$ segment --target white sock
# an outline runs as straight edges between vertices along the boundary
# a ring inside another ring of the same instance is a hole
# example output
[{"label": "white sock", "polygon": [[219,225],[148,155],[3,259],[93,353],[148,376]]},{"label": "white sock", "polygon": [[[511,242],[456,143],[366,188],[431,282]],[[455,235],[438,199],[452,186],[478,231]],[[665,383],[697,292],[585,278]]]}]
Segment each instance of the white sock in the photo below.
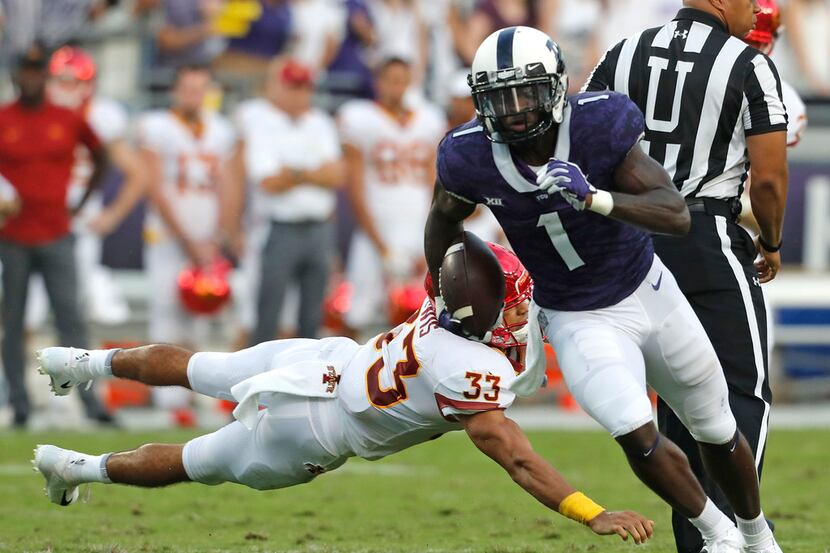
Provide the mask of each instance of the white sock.
[{"label": "white sock", "polygon": [[114,354],[120,351],[120,347],[115,349],[99,350],[90,350],[89,368],[96,376],[112,376],[112,369],[111,365]]},{"label": "white sock", "polygon": [[705,540],[710,540],[722,535],[735,525],[708,497],[702,513],[697,517],[688,519],[698,529]]},{"label": "white sock", "polygon": [[762,511],[758,516],[753,519],[747,520],[736,516],[736,520],[738,529],[743,536],[748,545],[754,545],[762,543],[771,537],[772,533]]},{"label": "white sock", "polygon": [[70,458],[70,464],[75,476],[82,483],[92,482],[105,483],[112,483],[108,476],[106,465],[107,460],[111,454],[109,453],[101,455],[90,455],[77,452],[73,452]]}]

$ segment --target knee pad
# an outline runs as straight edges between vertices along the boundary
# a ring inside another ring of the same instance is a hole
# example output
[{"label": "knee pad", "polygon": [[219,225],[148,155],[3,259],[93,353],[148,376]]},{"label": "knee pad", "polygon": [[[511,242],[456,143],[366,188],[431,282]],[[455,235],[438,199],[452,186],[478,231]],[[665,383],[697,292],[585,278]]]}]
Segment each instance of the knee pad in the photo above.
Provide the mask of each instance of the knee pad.
[{"label": "knee pad", "polygon": [[737,424],[726,400],[725,407],[717,398],[713,398],[709,401],[703,402],[694,407],[687,409],[685,414],[681,418],[692,436],[698,442],[716,445],[722,445],[730,442],[736,436]]}]

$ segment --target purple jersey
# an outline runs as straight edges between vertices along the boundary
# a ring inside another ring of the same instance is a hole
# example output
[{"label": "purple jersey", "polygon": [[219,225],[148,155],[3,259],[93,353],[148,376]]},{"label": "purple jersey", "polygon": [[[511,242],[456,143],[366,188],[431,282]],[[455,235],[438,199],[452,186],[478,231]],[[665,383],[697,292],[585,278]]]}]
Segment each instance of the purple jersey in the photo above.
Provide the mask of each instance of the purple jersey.
[{"label": "purple jersey", "polygon": [[[491,142],[475,119],[451,131],[440,144],[437,163],[438,178],[448,192],[468,201],[486,205],[497,218],[513,248],[534,279],[534,299],[540,306],[565,311],[586,311],[614,305],[632,293],[644,279],[653,260],[653,248],[649,234],[632,226],[589,211],[576,212],[558,193],[550,195],[537,188],[534,170],[512,154],[508,145]],[[569,98],[552,157],[578,164],[595,188],[611,191],[615,190],[613,172],[641,138],[644,130],[643,116],[635,104],[624,95],[611,92],[577,94]]]}]

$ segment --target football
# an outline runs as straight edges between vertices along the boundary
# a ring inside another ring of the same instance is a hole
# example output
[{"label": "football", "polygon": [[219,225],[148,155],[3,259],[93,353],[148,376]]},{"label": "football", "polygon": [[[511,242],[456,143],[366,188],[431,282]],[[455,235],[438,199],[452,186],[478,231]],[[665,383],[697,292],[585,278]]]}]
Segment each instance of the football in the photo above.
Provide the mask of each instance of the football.
[{"label": "football", "polygon": [[473,336],[482,337],[489,331],[496,321],[501,311],[505,289],[505,284],[501,266],[497,258],[485,242],[472,233],[465,230],[461,240],[448,248],[441,265],[439,276],[439,288],[448,310],[452,317],[460,322],[464,331]]}]

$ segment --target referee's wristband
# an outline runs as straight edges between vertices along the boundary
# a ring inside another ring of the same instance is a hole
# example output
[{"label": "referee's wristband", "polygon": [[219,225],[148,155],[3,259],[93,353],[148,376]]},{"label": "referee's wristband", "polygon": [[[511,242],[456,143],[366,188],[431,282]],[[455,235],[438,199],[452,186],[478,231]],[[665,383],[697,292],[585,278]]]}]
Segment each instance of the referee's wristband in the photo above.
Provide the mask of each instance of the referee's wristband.
[{"label": "referee's wristband", "polygon": [[767,252],[772,253],[778,252],[781,248],[783,243],[783,239],[777,246],[773,246],[766,242],[760,234],[758,238],[760,246]]},{"label": "referee's wristband", "polygon": [[583,524],[587,524],[605,510],[605,509],[580,492],[573,492],[561,501],[559,505],[558,510],[562,515]]},{"label": "referee's wristband", "polygon": [[588,210],[598,213],[604,216],[608,216],[614,208],[614,201],[612,195],[608,192],[604,190],[598,190],[592,194],[591,200],[591,204]]}]

